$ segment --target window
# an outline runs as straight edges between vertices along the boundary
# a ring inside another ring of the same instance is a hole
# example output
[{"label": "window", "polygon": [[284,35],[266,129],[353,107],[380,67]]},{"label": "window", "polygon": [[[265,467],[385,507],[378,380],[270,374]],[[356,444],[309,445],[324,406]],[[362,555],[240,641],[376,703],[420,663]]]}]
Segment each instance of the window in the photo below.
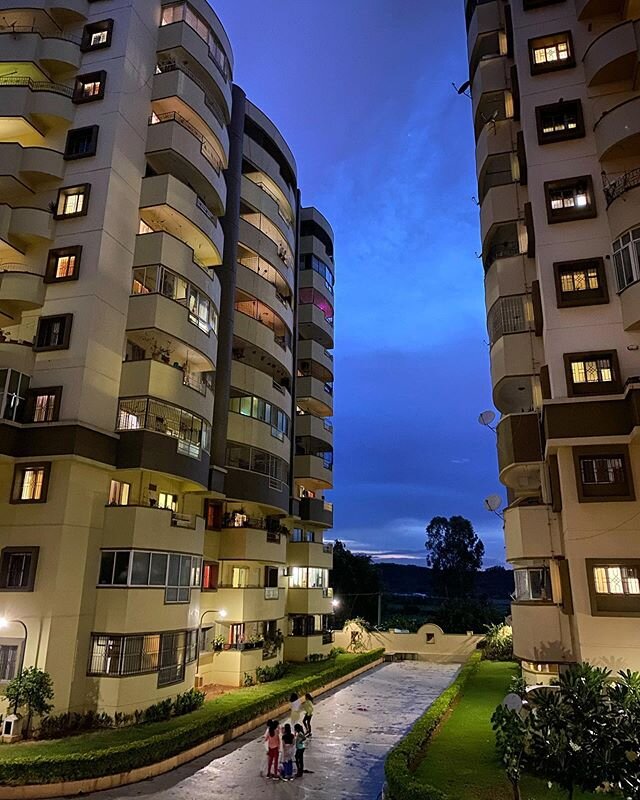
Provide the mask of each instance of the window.
[{"label": "window", "polygon": [[285,479],[287,473],[286,464],[283,460],[267,452],[245,445],[233,443],[228,443],[227,450],[226,465],[233,468],[244,469],[266,475],[271,479],[271,488],[282,489],[281,484]]},{"label": "window", "polygon": [[311,270],[316,272],[324,278],[326,286],[332,294],[335,281],[333,273],[330,267],[313,254],[304,254],[300,256],[300,271]]},{"label": "window", "polygon": [[226,81],[231,80],[231,67],[218,38],[205,20],[188,4],[184,2],[177,2],[163,6],[160,26],[164,26],[183,21],[193,29],[208,45],[210,58],[219,70]]},{"label": "window", "polygon": [[526,295],[514,295],[501,298],[488,311],[487,322],[490,344],[493,345],[498,339],[507,334],[526,332],[532,329],[533,312],[531,301]]},{"label": "window", "polygon": [[554,268],[557,302],[558,308],[564,308],[609,303],[609,299],[604,262],[602,258],[596,259],[580,260],[565,262],[555,262]]},{"label": "window", "polygon": [[513,597],[516,602],[549,602],[553,601],[550,574],[548,567],[518,569],[514,570],[515,591]]},{"label": "window", "polygon": [[70,130],[67,134],[64,156],[64,160],[72,160],[92,156],[96,154],[99,125],[93,125],[91,126]]},{"label": "window", "polygon": [[110,484],[108,501],[108,505],[113,506],[128,506],[131,484],[116,480],[111,480]]},{"label": "window", "polygon": [[38,423],[56,421],[59,417],[59,411],[62,389],[62,387],[56,387],[40,388],[34,389],[30,389],[27,394],[27,398],[25,410],[25,421]]},{"label": "window", "polygon": [[591,598],[592,613],[596,615],[604,614],[636,616],[640,614],[640,561],[625,559],[614,561],[598,561],[594,559],[587,559],[587,574]]},{"label": "window", "polygon": [[88,670],[88,675],[124,676],[149,673],[158,671],[160,643],[161,634],[152,633],[148,634],[126,636],[116,635],[92,635],[91,641]]},{"label": "window", "polygon": [[34,591],[35,578],[39,552],[39,547],[7,547],[2,550],[0,556],[0,590],[13,591]]},{"label": "window", "polygon": [[98,587],[123,587],[127,586],[165,588],[165,603],[175,603],[190,602],[190,588],[200,588],[201,582],[202,560],[199,556],[153,551],[123,550],[102,550],[98,579]]},{"label": "window", "polygon": [[83,32],[80,50],[84,52],[106,48],[110,46],[111,42],[114,22],[113,19],[108,19],[85,25]]},{"label": "window", "polygon": [[78,76],[75,83],[73,95],[73,102],[77,104],[99,100],[104,97],[106,80],[106,71],[97,71],[99,72],[90,73]]},{"label": "window", "polygon": [[191,639],[191,631],[181,631],[179,632],[165,633],[161,635],[159,668],[158,673],[158,686],[164,686],[180,682],[184,680],[187,651],[191,649],[188,645],[187,636]]},{"label": "window", "polygon": [[294,528],[290,534],[290,540],[292,543],[303,542],[303,530],[299,528]]},{"label": "window", "polygon": [[553,35],[529,40],[529,46],[531,74],[535,75],[576,66],[571,33],[567,31]]},{"label": "window", "polygon": [[564,354],[568,396],[593,395],[616,393],[622,391],[616,351],[604,351],[601,352]]},{"label": "window", "polygon": [[536,114],[538,141],[540,145],[544,145],[557,142],[585,137],[585,128],[581,100],[577,99],[538,107],[536,109]]},{"label": "window", "polygon": [[547,209],[548,224],[593,218],[597,216],[597,212],[591,175],[578,177],[544,183]]},{"label": "window", "polygon": [[230,411],[245,416],[252,417],[271,426],[272,434],[278,438],[289,437],[290,421],[285,412],[268,402],[257,397],[243,394],[238,390],[232,388],[229,406]]},{"label": "window", "polygon": [[202,591],[214,591],[218,589],[219,571],[219,562],[204,562],[202,572],[203,579],[202,580]]},{"label": "window", "polygon": [[609,500],[622,501],[633,500],[635,496],[628,452],[628,448],[622,446],[614,447],[589,446],[591,447],[574,447],[573,451],[579,502],[605,502]]},{"label": "window", "polygon": [[328,570],[319,568],[308,567],[292,567],[289,582],[290,588],[319,589],[328,587]]},{"label": "window", "polygon": [[246,588],[249,584],[249,569],[246,567],[232,567],[232,580],[231,584],[232,588]]},{"label": "window", "polygon": [[299,304],[311,304],[321,310],[326,320],[329,324],[333,324],[333,320],[334,312],[333,307],[329,301],[317,290],[312,288],[299,288]]},{"label": "window", "polygon": [[59,282],[69,280],[77,280],[79,271],[82,251],[82,246],[73,246],[75,247],[53,249],[49,251],[46,270],[44,278],[44,283]]},{"label": "window", "polygon": [[90,184],[83,184],[77,186],[61,188],[58,193],[54,218],[58,220],[87,215],[90,190]]},{"label": "window", "polygon": [[180,408],[149,398],[129,398],[119,402],[116,430],[123,431],[139,430],[143,428],[175,438],[177,442],[177,450],[180,454],[199,459],[202,451],[209,452],[211,439],[211,426],[204,420]]},{"label": "window", "polygon": [[640,227],[629,231],[624,234],[613,243],[613,255],[618,291],[622,291],[628,286],[640,279]]},{"label": "window", "polygon": [[41,464],[22,464],[16,465],[13,479],[12,496],[11,503],[46,503],[51,465],[50,463],[43,463]]},{"label": "window", "polygon": [[177,512],[178,496],[164,492],[160,492],[158,498],[158,507],[162,509],[169,509],[173,511],[173,512]]},{"label": "window", "polygon": [[18,645],[0,645],[0,681],[8,681],[15,677],[16,671],[18,652]]},{"label": "window", "polygon": [[33,348],[36,352],[56,350],[64,349],[68,349],[72,324],[73,314],[67,314],[59,316],[39,317],[35,341]]},{"label": "window", "polygon": [[5,368],[0,370],[0,419],[6,419],[12,421],[22,421],[30,382],[30,377],[15,370]]}]

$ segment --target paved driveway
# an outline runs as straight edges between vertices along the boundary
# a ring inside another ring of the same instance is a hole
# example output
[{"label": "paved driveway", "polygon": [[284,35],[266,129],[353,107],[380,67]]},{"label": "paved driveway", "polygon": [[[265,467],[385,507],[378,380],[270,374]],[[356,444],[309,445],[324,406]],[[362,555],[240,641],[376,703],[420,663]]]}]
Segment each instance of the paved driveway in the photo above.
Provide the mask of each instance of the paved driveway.
[{"label": "paved driveway", "polygon": [[417,662],[385,664],[318,701],[313,721],[314,734],[305,755],[305,768],[313,771],[300,779],[286,783],[266,780],[259,775],[265,756],[261,730],[250,733],[166,775],[138,784],[93,795],[101,800],[152,796],[161,800],[212,800],[217,797],[233,800],[259,800],[263,798],[289,800],[376,800],[383,784],[383,766],[385,754],[424,710],[450,683],[458,670],[458,665],[442,665]]}]

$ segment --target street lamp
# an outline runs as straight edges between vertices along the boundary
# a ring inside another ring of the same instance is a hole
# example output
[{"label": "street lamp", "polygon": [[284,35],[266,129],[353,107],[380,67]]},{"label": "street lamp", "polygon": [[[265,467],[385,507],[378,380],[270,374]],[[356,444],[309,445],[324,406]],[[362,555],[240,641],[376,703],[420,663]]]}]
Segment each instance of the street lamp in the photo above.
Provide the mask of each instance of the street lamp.
[{"label": "street lamp", "polygon": [[[22,626],[24,633],[24,643],[20,655],[18,667],[16,674],[20,679],[24,666],[24,661],[27,642],[28,632],[26,625],[22,620],[14,619],[8,619],[5,617],[0,617],[0,629],[3,629],[14,623]],[[14,708],[14,714],[17,715],[19,703],[19,692],[17,693]]]},{"label": "street lamp", "polygon": [[[199,640],[203,640],[202,639],[202,626],[204,618],[208,613],[215,613],[219,614],[220,618],[224,619],[227,615],[227,611],[224,609],[207,609],[201,614],[199,626]],[[200,656],[200,641],[199,642],[198,661]],[[204,649],[204,641],[202,641],[202,646]]]}]

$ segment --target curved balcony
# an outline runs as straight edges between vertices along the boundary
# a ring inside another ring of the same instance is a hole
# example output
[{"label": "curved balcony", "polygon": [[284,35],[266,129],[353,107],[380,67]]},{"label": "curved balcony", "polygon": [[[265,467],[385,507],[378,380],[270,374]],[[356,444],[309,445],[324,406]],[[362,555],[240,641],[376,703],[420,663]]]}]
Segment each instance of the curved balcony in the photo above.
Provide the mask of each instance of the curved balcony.
[{"label": "curved balcony", "polygon": [[209,208],[213,209],[218,217],[224,214],[226,199],[226,185],[222,171],[222,165],[214,146],[209,142],[183,117],[174,113],[168,113],[161,116],[154,114],[149,119],[146,153],[152,167],[159,173],[170,173],[183,183],[191,186]]},{"label": "curved balcony", "polygon": [[636,282],[625,288],[619,295],[623,320],[623,326],[625,330],[631,330],[635,331],[640,330],[640,282]]},{"label": "curved balcony", "polygon": [[511,295],[522,295],[527,293],[531,284],[536,278],[535,262],[531,259],[527,259],[523,254],[510,257],[497,259],[492,268],[485,275],[485,305],[488,310],[501,298]]},{"label": "curved balcony", "polygon": [[327,382],[323,382],[310,376],[298,377],[296,381],[296,402],[304,407],[308,411],[322,417],[331,416],[333,412],[333,386]]},{"label": "curved balcony", "polygon": [[239,218],[239,241],[253,252],[258,254],[277,269],[289,283],[291,289],[295,284],[293,273],[293,263],[270,237],[265,233],[245,219]]},{"label": "curved balcony", "polygon": [[601,16],[620,16],[624,11],[626,0],[576,0],[576,11],[579,20],[586,20]]},{"label": "curved balcony", "polygon": [[165,231],[183,242],[193,251],[194,259],[205,268],[221,264],[224,242],[222,228],[216,217],[196,194],[193,190],[170,174],[143,178],[140,202],[140,218],[153,229]]},{"label": "curved balcony", "polygon": [[287,550],[287,566],[312,567],[326,569],[332,569],[333,565],[333,553],[331,545],[326,545],[321,542],[289,542]]},{"label": "curved balcony", "polygon": [[626,231],[637,226],[640,221],[638,210],[640,203],[640,168],[636,168],[618,176],[614,180],[607,182],[604,189],[607,200],[607,212],[612,241],[614,241]]},{"label": "curved balcony", "polygon": [[41,244],[54,238],[54,224],[51,212],[36,208],[21,207],[13,208],[7,205],[0,205],[0,237],[11,249],[24,253],[30,245]]},{"label": "curved balcony", "polygon": [[169,99],[178,103],[183,107],[188,107],[213,132],[227,158],[229,151],[229,138],[225,116],[217,100],[211,96],[205,85],[196,74],[192,72],[185,66],[171,62],[165,62],[158,65],[152,88],[152,99],[154,107],[158,107],[160,111],[179,110],[175,109],[163,108],[162,100]]},{"label": "curved balcony", "polygon": [[250,365],[234,360],[232,364],[231,384],[234,388],[242,390],[254,396],[261,397],[272,404],[284,409],[291,408],[291,396],[289,392],[276,384],[270,376]]},{"label": "curved balcony", "polygon": [[[309,522],[327,528],[333,528],[333,504],[323,499],[306,497],[299,500],[299,515],[302,521]],[[325,544],[322,548],[331,548],[331,562],[333,562],[333,551],[330,545]],[[327,554],[330,549],[326,549]]]},{"label": "curved balcony", "polygon": [[497,427],[498,460],[500,473],[500,479],[503,484],[515,490],[538,492],[540,487],[541,463],[543,459],[539,418],[536,413],[525,413],[523,414],[510,414],[502,418]]},{"label": "curved balcony", "polygon": [[300,271],[298,281],[298,288],[312,288],[316,290],[331,301],[333,297],[334,291],[333,287],[323,276],[313,269],[305,269]]},{"label": "curved balcony", "polygon": [[286,240],[292,252],[295,251],[295,234],[293,229],[284,219],[281,214],[279,205],[276,198],[270,194],[268,190],[254,182],[244,175],[242,177],[241,192],[242,198],[261,214],[265,216],[278,230],[282,239]]},{"label": "curved balcony", "polygon": [[246,560],[264,562],[268,564],[287,564],[287,544],[286,535],[278,533],[271,533],[261,528],[244,527],[240,528],[223,528],[220,537],[219,560],[242,561]]},{"label": "curved balcony", "polygon": [[613,27],[601,34],[591,42],[584,55],[583,59],[586,83],[588,87],[600,86],[611,83],[626,83],[633,84],[640,60],[639,43],[640,20],[628,20]]},{"label": "curved balcony", "polygon": [[[8,368],[27,375],[32,375],[35,363],[35,354],[33,350],[33,342],[22,340],[18,338],[9,338],[0,331],[0,362],[3,368]],[[2,321],[3,326],[7,324],[3,319]]]},{"label": "curved balcony", "polygon": [[295,424],[295,432],[296,436],[311,436],[320,441],[328,445],[333,448],[333,424],[329,420],[309,414],[297,414]]},{"label": "curved balcony", "polygon": [[291,350],[282,346],[278,341],[274,332],[271,328],[246,314],[236,311],[234,317],[234,334],[241,339],[257,346],[283,365],[289,374],[292,374],[293,366],[293,359]]},{"label": "curved balcony", "polygon": [[259,108],[255,104],[248,102],[246,108],[246,116],[253,124],[258,126],[272,141],[276,146],[292,177],[295,181],[297,177],[297,168],[294,156],[287,143],[277,127],[269,117]]},{"label": "curved balcony", "polygon": [[41,32],[36,26],[13,26],[11,30],[3,29],[0,33],[0,46],[2,50],[3,61],[17,63],[31,62],[35,64],[40,63],[47,73],[54,76],[58,73],[62,73],[78,69],[81,62],[80,37],[60,32],[56,34],[43,29]]},{"label": "curved balcony", "polygon": [[333,322],[327,319],[324,312],[312,303],[300,303],[298,307],[298,324],[301,335],[306,339],[312,339],[316,341],[324,348],[329,349],[334,348],[334,333]]},{"label": "curved balcony", "polygon": [[467,43],[468,54],[471,56],[473,52],[478,38],[483,35],[496,31],[501,30],[503,26],[500,16],[499,3],[495,0],[490,0],[487,2],[477,4],[474,10],[468,26]]},{"label": "curved balcony", "polygon": [[237,442],[250,445],[277,456],[288,464],[290,461],[290,439],[283,435],[281,440],[278,435],[273,435],[271,426],[259,420],[232,412],[228,418],[228,439]]},{"label": "curved balcony", "polygon": [[483,95],[493,94],[497,92],[505,92],[509,87],[509,81],[507,71],[506,61],[504,57],[496,56],[497,57],[482,60],[479,64],[474,77],[471,90],[472,102],[473,118],[477,120],[479,113],[483,111],[482,102]]},{"label": "curved balcony", "polygon": [[38,147],[24,147],[16,142],[1,142],[0,147],[0,175],[14,178],[23,189],[25,185],[30,189],[36,189],[42,182],[61,180],[64,174],[65,163],[62,153],[48,148]]},{"label": "curved balcony", "polygon": [[220,307],[221,284],[219,279],[213,270],[205,270],[193,260],[194,253],[190,247],[168,232],[160,231],[136,236],[133,267],[158,264],[168,267],[173,271],[178,273],[206,294],[213,302],[216,308]]},{"label": "curved balcony", "polygon": [[534,602],[526,604],[514,603],[511,608],[513,624],[513,645],[514,655],[519,659],[536,662],[567,662],[572,660],[571,640],[569,624],[569,618],[563,614],[559,606],[551,603]]},{"label": "curved balcony", "polygon": [[255,587],[232,588],[220,585],[215,596],[216,607],[226,610],[225,624],[262,620],[280,619],[285,616],[285,606],[286,592],[283,588]]},{"label": "curved balcony", "polygon": [[333,590],[329,588],[327,589],[315,589],[289,588],[287,594],[287,613],[292,614],[304,614],[308,615],[319,614],[331,614],[333,611]]},{"label": "curved balcony", "polygon": [[[200,68],[205,71],[219,95],[219,100],[228,119],[230,119],[232,102],[231,87],[231,82],[225,79],[217,64],[210,54],[208,44],[184,20],[167,25],[161,26],[158,32],[157,47],[158,52],[173,50],[179,49],[196,61]],[[219,40],[223,43],[227,36],[222,30],[223,39],[219,34]],[[231,53],[227,52],[226,57],[230,58]]]},{"label": "curved balcony", "polygon": [[332,354],[318,342],[312,339],[298,340],[297,353],[298,364],[304,368],[304,364],[312,361],[321,366],[326,372],[326,381],[331,382],[334,376],[334,359]]},{"label": "curved balcony", "polygon": [[74,118],[75,108],[71,99],[73,91],[71,87],[47,81],[36,81],[28,77],[8,75],[0,78],[0,98],[4,117],[21,117],[30,121],[40,134],[44,134],[50,127],[70,124]]},{"label": "curved balcony", "polygon": [[290,330],[293,330],[294,324],[294,317],[293,310],[290,303],[285,302],[281,295],[276,291],[276,287],[266,280],[253,270],[241,264],[238,264],[237,275],[237,287],[246,292],[275,310]]},{"label": "curved balcony", "polygon": [[518,333],[510,333],[502,336],[491,346],[490,357],[494,404],[503,413],[530,411],[533,405],[533,398],[531,392],[531,377],[535,372],[536,359],[540,363],[540,343],[536,339],[532,331],[525,331]]},{"label": "curved balcony", "polygon": [[125,361],[122,366],[120,389],[120,395],[124,397],[149,396],[163,400],[190,411],[207,420],[213,419],[213,394],[197,372],[186,373],[183,369],[149,358],[144,360],[134,361]]},{"label": "curved balcony", "polygon": [[127,324],[127,332],[156,330],[167,334],[170,338],[178,340],[204,356],[211,364],[215,365],[217,357],[217,338],[212,332],[209,336],[197,326],[189,322],[189,313],[187,307],[171,299],[160,294],[141,294],[130,297]]},{"label": "curved balcony", "polygon": [[12,320],[11,324],[17,324],[20,320],[23,311],[30,311],[43,307],[45,296],[45,288],[42,275],[29,270],[28,265],[0,263],[0,325],[4,323],[3,317],[8,317]]},{"label": "curved balcony", "polygon": [[259,172],[263,172],[277,185],[279,189],[284,195],[292,209],[297,209],[297,204],[294,190],[290,187],[281,174],[280,167],[276,160],[263,148],[251,138],[246,135],[244,136],[243,153],[245,157]]},{"label": "curved balcony", "polygon": [[511,563],[521,560],[531,559],[550,558],[561,553],[561,537],[558,517],[551,510],[549,506],[542,504],[523,504],[511,506],[504,511],[506,553],[507,560]]},{"label": "curved balcony", "polygon": [[594,129],[599,160],[611,159],[636,158],[640,155],[640,97],[634,97],[619,104],[603,114],[596,124]]},{"label": "curved balcony", "polygon": [[324,460],[320,456],[310,455],[296,455],[294,458],[294,474],[297,479],[304,482],[309,488],[325,490],[333,488],[333,470],[327,467]]},{"label": "curved balcony", "polygon": [[476,147],[476,169],[478,180],[482,174],[486,160],[492,156],[507,153],[515,152],[516,148],[515,139],[515,134],[513,121],[509,119],[495,121],[495,125],[485,125],[482,129]]},{"label": "curved balcony", "polygon": [[483,249],[487,247],[488,238],[493,229],[521,218],[521,205],[519,199],[519,188],[515,182],[490,188],[482,203],[480,214]]},{"label": "curved balcony", "polygon": [[35,10],[44,11],[53,18],[60,27],[79,23],[89,18],[90,0],[11,0],[10,8],[13,10],[25,10],[32,13]]},{"label": "curved balcony", "polygon": [[146,506],[126,505],[128,506],[105,506],[104,514],[102,546],[106,548],[156,550],[172,552],[186,552],[201,553],[204,539],[204,518],[195,516],[190,518],[175,514],[172,510]]}]

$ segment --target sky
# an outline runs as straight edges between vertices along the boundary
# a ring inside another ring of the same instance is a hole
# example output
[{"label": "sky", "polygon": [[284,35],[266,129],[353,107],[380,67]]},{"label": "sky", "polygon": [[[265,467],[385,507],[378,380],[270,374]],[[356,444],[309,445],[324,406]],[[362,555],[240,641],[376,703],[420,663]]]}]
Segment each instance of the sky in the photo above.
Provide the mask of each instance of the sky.
[{"label": "sky", "polygon": [[470,99],[457,94],[451,83],[462,84],[468,75],[463,3],[449,0],[210,0],[231,39],[235,60],[234,79],[278,127],[296,157],[303,204],[317,206],[334,228],[336,266],[335,351],[334,532],[352,550],[373,554],[376,559],[425,565],[425,528],[431,517],[459,514],[471,519],[486,548],[485,567],[504,562],[501,520],[484,509],[483,498],[499,492],[494,434],[477,423],[479,412],[492,407],[480,248]]}]

